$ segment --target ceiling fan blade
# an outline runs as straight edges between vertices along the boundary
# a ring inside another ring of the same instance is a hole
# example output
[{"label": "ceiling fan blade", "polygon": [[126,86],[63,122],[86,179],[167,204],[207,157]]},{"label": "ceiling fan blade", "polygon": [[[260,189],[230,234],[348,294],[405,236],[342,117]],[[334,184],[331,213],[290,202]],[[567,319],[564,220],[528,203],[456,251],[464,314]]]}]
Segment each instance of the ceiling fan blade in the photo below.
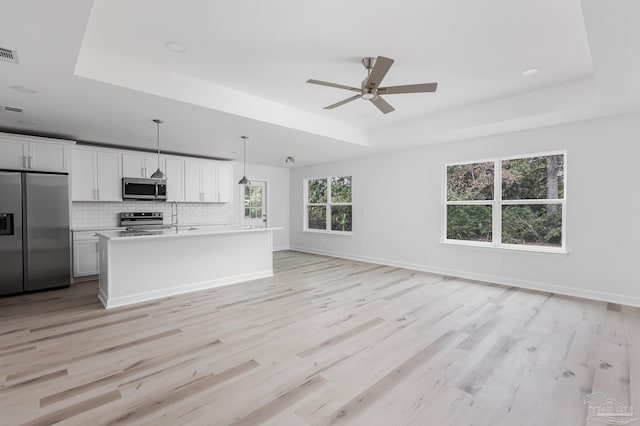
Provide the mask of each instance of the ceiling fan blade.
[{"label": "ceiling fan blade", "polygon": [[380,84],[386,75],[394,61],[395,60],[386,57],[378,56],[376,60],[369,76],[364,87],[371,90],[375,90]]},{"label": "ceiling fan blade", "polygon": [[345,104],[352,101],[357,99],[360,98],[360,95],[356,95],[338,102],[334,104],[328,106],[323,109],[332,109]]},{"label": "ceiling fan blade", "polygon": [[382,94],[386,95],[390,94],[413,93],[431,92],[435,92],[437,88],[438,83],[430,83],[426,84],[417,84],[385,87],[378,88],[378,94]]},{"label": "ceiling fan blade", "polygon": [[356,88],[344,85],[328,82],[312,79],[310,79],[306,81],[308,83],[331,87],[344,89],[359,92],[361,92],[361,89]]},{"label": "ceiling fan blade", "polygon": [[378,97],[374,98],[370,100],[379,110],[385,114],[395,111],[395,109],[388,103],[382,98],[378,96]]}]

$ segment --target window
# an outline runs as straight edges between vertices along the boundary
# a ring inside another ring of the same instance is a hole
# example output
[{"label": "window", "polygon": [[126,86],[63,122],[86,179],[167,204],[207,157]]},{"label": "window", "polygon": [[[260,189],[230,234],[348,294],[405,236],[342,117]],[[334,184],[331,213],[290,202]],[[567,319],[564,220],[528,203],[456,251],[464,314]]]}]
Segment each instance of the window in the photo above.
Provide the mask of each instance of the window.
[{"label": "window", "polygon": [[448,243],[545,251],[565,251],[565,201],[565,152],[555,152],[510,158],[501,158],[471,163],[451,164],[446,166],[446,198],[444,208],[445,222],[444,241]]},{"label": "window", "polygon": [[334,177],[305,180],[305,231],[327,231],[343,233],[350,233],[352,230],[352,180],[351,176],[343,176],[339,177]]}]

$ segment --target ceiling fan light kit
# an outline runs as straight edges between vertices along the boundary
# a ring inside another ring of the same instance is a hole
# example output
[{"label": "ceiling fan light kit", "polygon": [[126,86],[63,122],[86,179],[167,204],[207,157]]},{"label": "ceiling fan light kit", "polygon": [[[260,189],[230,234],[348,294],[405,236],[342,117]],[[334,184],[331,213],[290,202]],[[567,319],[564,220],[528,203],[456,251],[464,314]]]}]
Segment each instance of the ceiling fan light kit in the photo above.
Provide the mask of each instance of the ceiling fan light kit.
[{"label": "ceiling fan light kit", "polygon": [[376,106],[382,113],[386,114],[395,110],[390,104],[379,95],[384,95],[408,93],[416,93],[435,92],[437,88],[437,83],[416,84],[396,86],[380,87],[382,81],[386,75],[395,60],[388,58],[379,55],[377,58],[369,57],[365,57],[361,62],[367,70],[367,76],[362,82],[359,88],[333,83],[312,79],[307,80],[307,83],[320,85],[348,90],[359,93],[358,94],[328,106],[323,109],[333,109],[360,98],[361,99],[368,100]]}]

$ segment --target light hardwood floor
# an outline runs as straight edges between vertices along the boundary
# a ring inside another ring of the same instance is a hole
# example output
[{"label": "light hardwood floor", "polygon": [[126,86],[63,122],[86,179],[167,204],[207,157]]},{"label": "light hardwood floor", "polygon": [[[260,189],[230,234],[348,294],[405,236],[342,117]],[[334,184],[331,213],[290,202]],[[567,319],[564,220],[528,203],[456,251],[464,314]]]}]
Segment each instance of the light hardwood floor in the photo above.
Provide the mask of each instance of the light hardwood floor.
[{"label": "light hardwood floor", "polygon": [[95,282],[76,285],[64,290],[0,299],[0,425],[42,425],[56,423],[77,425],[138,424],[161,425],[417,425],[585,425],[587,413],[583,398],[597,390],[625,405],[640,407],[640,309],[473,282],[402,269],[289,251],[275,253],[275,277],[106,311],[98,304]]}]

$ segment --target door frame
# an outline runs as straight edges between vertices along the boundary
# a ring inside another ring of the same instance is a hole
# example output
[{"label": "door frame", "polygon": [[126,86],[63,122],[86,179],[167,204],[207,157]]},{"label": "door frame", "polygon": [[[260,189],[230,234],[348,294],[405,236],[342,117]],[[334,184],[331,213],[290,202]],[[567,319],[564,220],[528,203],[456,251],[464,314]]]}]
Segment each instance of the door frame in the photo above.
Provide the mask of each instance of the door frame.
[{"label": "door frame", "polygon": [[[265,229],[269,227],[270,219],[270,192],[269,188],[270,184],[268,179],[260,178],[251,178],[247,177],[250,182],[257,181],[265,183],[265,190],[266,194],[263,198],[263,204],[266,202],[266,210],[263,205],[263,214],[267,214],[266,215]],[[240,196],[239,199],[240,223],[241,227],[245,227],[244,202],[244,191],[239,191]],[[238,186],[243,186],[242,184]]]}]

